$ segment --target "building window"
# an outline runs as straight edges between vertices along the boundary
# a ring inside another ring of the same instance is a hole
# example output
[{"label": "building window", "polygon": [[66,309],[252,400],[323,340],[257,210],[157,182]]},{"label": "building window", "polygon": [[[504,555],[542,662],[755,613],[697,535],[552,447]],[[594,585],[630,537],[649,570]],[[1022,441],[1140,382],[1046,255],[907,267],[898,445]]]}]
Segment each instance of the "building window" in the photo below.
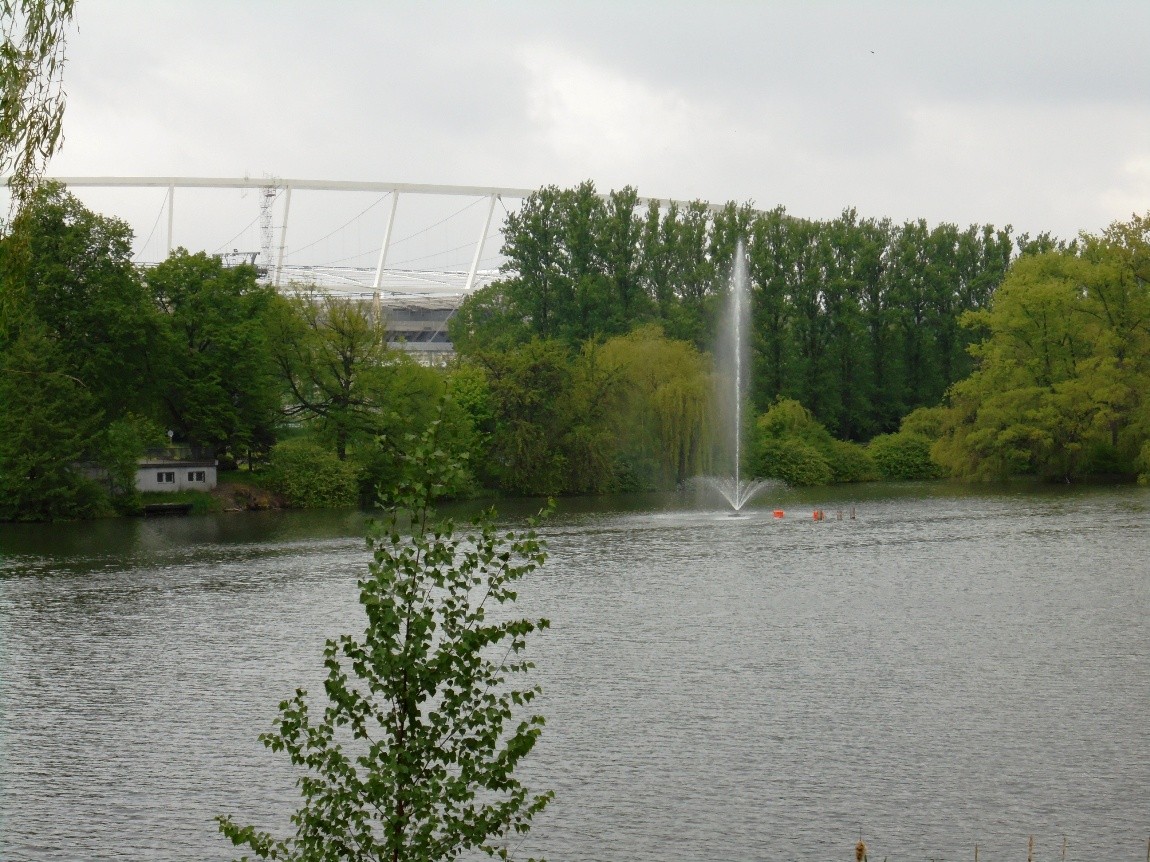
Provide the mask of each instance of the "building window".
[{"label": "building window", "polygon": [[188,471],[187,476],[187,481],[191,482],[204,483],[206,480],[206,475],[205,471]]},{"label": "building window", "polygon": [[161,471],[156,473],[156,480],[158,484],[175,484],[175,475],[174,471]]}]

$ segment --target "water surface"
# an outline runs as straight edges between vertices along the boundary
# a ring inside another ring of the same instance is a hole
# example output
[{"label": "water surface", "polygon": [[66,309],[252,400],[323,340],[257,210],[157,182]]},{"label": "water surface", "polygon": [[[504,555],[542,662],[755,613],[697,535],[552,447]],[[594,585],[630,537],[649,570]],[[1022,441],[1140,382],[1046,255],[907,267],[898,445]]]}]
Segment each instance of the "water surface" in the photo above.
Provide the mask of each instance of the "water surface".
[{"label": "water surface", "polygon": [[[519,849],[558,860],[847,859],[861,829],[876,859],[968,859],[1024,858],[1027,836],[1034,834],[1039,858],[1057,858],[1065,834],[1068,859],[1143,859],[1150,825],[1150,493],[1143,489],[960,490],[925,484],[775,495],[733,519],[688,496],[566,500],[546,529],[553,557],[521,590],[520,611],[549,616],[553,627],[533,642],[548,728],[526,771],[533,787],[555,789],[557,798]],[[366,561],[361,516],[353,513],[263,513],[54,526],[0,525],[0,859],[216,860],[232,858],[211,817],[226,812],[268,828],[280,826],[298,799],[287,764],[255,741],[297,684],[317,689],[324,637],[360,628],[354,584]]]}]

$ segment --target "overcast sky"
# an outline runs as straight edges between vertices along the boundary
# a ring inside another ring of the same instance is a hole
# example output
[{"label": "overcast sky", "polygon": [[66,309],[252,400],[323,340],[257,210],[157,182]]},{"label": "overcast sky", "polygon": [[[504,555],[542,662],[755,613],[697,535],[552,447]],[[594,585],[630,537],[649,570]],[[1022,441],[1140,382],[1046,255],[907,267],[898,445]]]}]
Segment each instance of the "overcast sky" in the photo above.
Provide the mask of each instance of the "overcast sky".
[{"label": "overcast sky", "polygon": [[529,187],[593,180],[602,192],[632,184],[643,195],[785,206],[794,215],[828,219],[851,205],[866,216],[1003,225],[1068,237],[1150,209],[1150,1],[1133,2],[674,2],[293,2],[77,0],[66,73],[65,145],[48,170],[57,175],[263,176]]}]

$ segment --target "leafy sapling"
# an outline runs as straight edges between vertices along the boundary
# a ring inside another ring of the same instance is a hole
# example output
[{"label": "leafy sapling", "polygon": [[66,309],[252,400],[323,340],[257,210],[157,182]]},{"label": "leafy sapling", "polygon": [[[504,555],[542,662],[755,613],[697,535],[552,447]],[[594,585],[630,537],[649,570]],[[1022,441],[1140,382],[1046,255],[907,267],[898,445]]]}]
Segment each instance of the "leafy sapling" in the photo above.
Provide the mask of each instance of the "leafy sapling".
[{"label": "leafy sapling", "polygon": [[367,619],[362,639],[345,636],[327,642],[324,653],[326,708],[316,715],[303,689],[281,704],[276,729],[259,737],[272,751],[285,752],[304,773],[298,781],[304,801],[291,819],[297,832],[285,840],[219,816],[219,828],[236,846],[247,846],[258,858],[293,860],[385,860],[407,862],[455,859],[470,850],[507,860],[509,844],[552,799],[552,792],[533,793],[514,775],[519,762],[534,748],[545,722],[528,708],[541,689],[520,680],[534,665],[524,657],[528,635],[549,625],[546,619],[509,618],[495,608],[516,601],[515,583],[544,563],[547,551],[533,520],[525,531],[497,532],[492,510],[477,515],[461,538],[450,520],[436,521],[430,503],[457,482],[461,467],[435,445],[436,423],[408,455],[408,478],[384,503],[385,516],[368,537],[374,559],[359,582],[360,602]]}]

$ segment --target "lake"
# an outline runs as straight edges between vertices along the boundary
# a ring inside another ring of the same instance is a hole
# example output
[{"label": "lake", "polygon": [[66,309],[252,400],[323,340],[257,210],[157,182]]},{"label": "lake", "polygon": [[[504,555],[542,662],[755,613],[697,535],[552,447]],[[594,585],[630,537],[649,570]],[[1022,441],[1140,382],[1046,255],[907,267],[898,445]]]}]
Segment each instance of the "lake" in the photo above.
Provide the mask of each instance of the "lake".
[{"label": "lake", "polygon": [[[523,771],[533,789],[555,789],[556,799],[516,850],[560,861],[849,859],[861,831],[873,859],[971,859],[1025,859],[1028,835],[1035,835],[1036,858],[1070,860],[1144,860],[1150,822],[1150,488],[998,488],[913,484],[773,492],[734,519],[692,494],[565,500],[544,530],[552,556],[520,589],[520,612],[549,617],[553,627],[531,641],[548,728]],[[225,860],[234,855],[211,819],[222,812],[279,832],[299,798],[288,763],[256,741],[297,684],[319,691],[323,639],[362,628],[354,583],[368,560],[358,512],[277,512],[54,525],[0,525],[0,860]],[[507,523],[520,523],[530,504],[508,502]]]}]

